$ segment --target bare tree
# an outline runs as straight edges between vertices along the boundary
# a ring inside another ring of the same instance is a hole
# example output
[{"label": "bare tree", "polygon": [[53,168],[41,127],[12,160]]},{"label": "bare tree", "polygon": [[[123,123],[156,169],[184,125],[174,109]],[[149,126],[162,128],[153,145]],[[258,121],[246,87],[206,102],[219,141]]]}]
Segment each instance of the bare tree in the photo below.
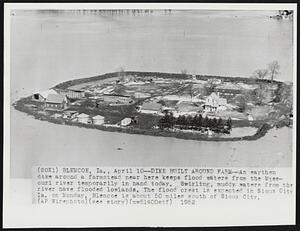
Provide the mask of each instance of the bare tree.
[{"label": "bare tree", "polygon": [[119,67],[117,71],[118,72],[118,76],[122,78],[122,81],[125,75],[125,68],[123,67]]},{"label": "bare tree", "polygon": [[253,78],[258,79],[263,79],[267,76],[268,72],[268,70],[266,69],[257,69],[259,70],[255,70],[252,75]]},{"label": "bare tree", "polygon": [[279,73],[280,66],[278,62],[278,61],[275,61],[271,62],[269,65],[268,63],[268,67],[270,75],[270,76],[272,83],[274,79]]},{"label": "bare tree", "polygon": [[187,70],[186,69],[182,69],[181,72],[181,74],[186,75],[187,75]]}]

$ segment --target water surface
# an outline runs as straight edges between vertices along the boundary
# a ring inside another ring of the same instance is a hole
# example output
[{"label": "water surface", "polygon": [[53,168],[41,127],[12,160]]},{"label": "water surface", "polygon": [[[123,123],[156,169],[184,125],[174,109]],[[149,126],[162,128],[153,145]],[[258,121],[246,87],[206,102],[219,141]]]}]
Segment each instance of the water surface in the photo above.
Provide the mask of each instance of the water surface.
[{"label": "water surface", "polygon": [[[40,90],[45,90],[63,81],[117,71],[121,66],[126,70],[171,72],[175,73],[185,69],[190,73],[231,76],[249,76],[255,69],[263,68],[271,61],[278,60],[281,67],[281,73],[278,79],[285,81],[292,81],[292,23],[288,21],[279,21],[268,18],[275,12],[182,11],[167,15],[160,13],[147,16],[120,15],[116,16],[67,13],[58,14],[16,11],[14,16],[11,16],[11,102]],[[211,142],[182,140],[173,138],[157,137],[108,132],[53,124],[36,120],[12,108],[11,113],[11,177],[30,177],[31,165],[87,165],[110,166],[204,166],[277,167],[286,167],[292,164],[291,144],[292,140],[292,129],[286,128],[270,131],[266,136],[256,141],[230,142]]]}]

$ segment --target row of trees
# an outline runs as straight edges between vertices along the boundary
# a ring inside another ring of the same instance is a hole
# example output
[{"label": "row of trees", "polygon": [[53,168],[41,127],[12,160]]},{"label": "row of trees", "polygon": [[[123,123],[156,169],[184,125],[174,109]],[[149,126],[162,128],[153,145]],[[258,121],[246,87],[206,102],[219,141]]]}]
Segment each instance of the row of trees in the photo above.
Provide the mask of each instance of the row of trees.
[{"label": "row of trees", "polygon": [[166,113],[158,122],[158,126],[160,129],[171,128],[176,127],[181,129],[185,129],[200,130],[204,128],[208,128],[216,132],[223,132],[228,133],[232,128],[232,122],[231,118],[228,118],[228,120],[224,120],[220,118],[218,119],[215,118],[211,119],[207,117],[202,117],[202,115],[201,114],[193,116],[188,116],[182,115],[177,118],[174,117],[172,113]]},{"label": "row of trees", "polygon": [[267,68],[265,69],[259,69],[254,71],[252,77],[252,78],[259,79],[264,79],[269,75],[271,81],[273,82],[273,81],[279,73],[280,66],[278,62],[279,61],[274,61],[270,63],[269,63]]}]

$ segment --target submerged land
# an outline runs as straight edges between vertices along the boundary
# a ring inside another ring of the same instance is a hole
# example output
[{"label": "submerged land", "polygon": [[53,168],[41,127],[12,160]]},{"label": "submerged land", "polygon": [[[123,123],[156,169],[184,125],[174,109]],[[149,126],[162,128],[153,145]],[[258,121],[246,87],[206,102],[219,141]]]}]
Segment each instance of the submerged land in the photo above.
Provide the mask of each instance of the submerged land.
[{"label": "submerged land", "polygon": [[151,72],[141,72],[121,71],[92,77],[72,80],[61,83],[46,91],[37,92],[30,96],[22,98],[14,103],[14,107],[18,110],[33,116],[37,119],[59,124],[98,129],[108,131],[159,136],[163,136],[197,140],[216,141],[254,140],[264,136],[272,127],[292,126],[292,85],[280,81],[261,79],[199,75]]}]

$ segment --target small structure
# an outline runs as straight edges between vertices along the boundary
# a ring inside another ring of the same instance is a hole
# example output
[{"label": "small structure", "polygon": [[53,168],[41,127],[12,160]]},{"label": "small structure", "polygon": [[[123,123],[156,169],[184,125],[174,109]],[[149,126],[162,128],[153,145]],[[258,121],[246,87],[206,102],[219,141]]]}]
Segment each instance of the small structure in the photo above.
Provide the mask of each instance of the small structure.
[{"label": "small structure", "polygon": [[104,117],[100,115],[95,115],[97,116],[92,117],[93,124],[97,125],[101,125],[104,124],[104,120],[105,118]]},{"label": "small structure", "polygon": [[85,97],[85,92],[81,90],[65,89],[61,89],[57,88],[55,89],[59,94],[64,95],[65,95],[70,99],[81,99]]},{"label": "small structure", "polygon": [[127,118],[122,119],[121,122],[121,126],[128,126],[130,123],[131,125],[132,119],[127,117]]},{"label": "small structure", "polygon": [[36,93],[32,95],[32,100],[37,101],[44,102],[50,94],[54,95],[58,95],[58,94],[55,90],[51,89],[49,89],[49,90],[41,92]]},{"label": "small structure", "polygon": [[78,115],[77,118],[77,122],[86,124],[90,124],[92,122],[89,116],[90,115],[84,114],[86,113],[82,113]]},{"label": "small structure", "polygon": [[46,110],[59,111],[67,109],[68,105],[69,105],[69,101],[67,97],[63,95],[55,94],[49,94],[45,101],[44,108]]},{"label": "small structure", "polygon": [[205,106],[205,110],[208,111],[215,111],[221,106],[225,106],[227,104],[227,100],[223,98],[221,98],[219,97],[219,93],[217,94],[213,92],[214,93],[210,93],[212,94],[206,98]]},{"label": "small structure", "polygon": [[115,94],[105,94],[101,96],[100,99],[101,100],[104,102],[111,104],[129,104],[133,103],[133,101],[131,97],[127,95]]},{"label": "small structure", "polygon": [[57,118],[61,118],[63,116],[60,114],[56,113],[54,114],[50,117],[57,119]]},{"label": "small structure", "polygon": [[76,117],[78,116],[76,115],[80,114],[76,111],[67,110],[69,111],[64,111],[63,116],[64,119],[72,119]]},{"label": "small structure", "polygon": [[247,118],[248,118],[248,121],[253,121],[254,120],[253,116],[249,114]]},{"label": "small structure", "polygon": [[142,113],[149,114],[159,114],[161,111],[162,105],[158,103],[154,102],[144,102],[142,105],[140,112]]},{"label": "small structure", "polygon": [[134,97],[138,99],[147,98],[152,96],[148,93],[138,92],[137,92],[135,94],[134,92]]},{"label": "small structure", "polygon": [[220,95],[218,96],[224,97],[228,97],[228,98],[230,97],[231,98],[237,95],[242,93],[241,88],[240,86],[236,85],[220,85],[215,88],[215,91]]}]

